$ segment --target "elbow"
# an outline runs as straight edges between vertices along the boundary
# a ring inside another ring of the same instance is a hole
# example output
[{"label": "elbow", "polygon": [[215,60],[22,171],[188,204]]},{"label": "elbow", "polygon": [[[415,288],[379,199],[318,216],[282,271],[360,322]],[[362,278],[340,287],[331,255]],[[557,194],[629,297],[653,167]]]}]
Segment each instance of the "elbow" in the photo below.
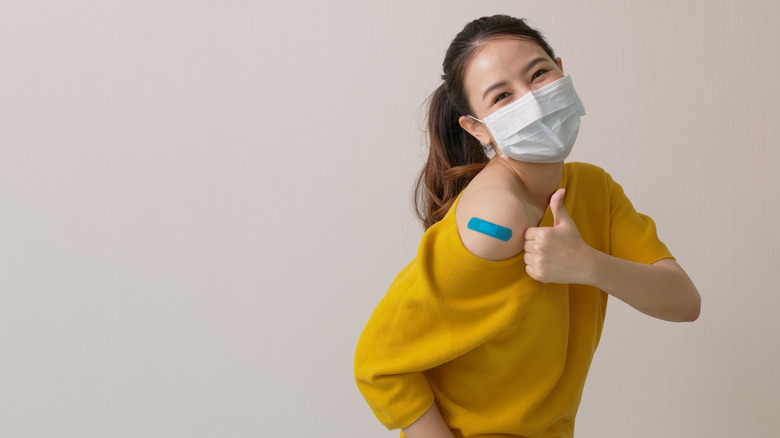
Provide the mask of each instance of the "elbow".
[{"label": "elbow", "polygon": [[693,294],[683,300],[675,300],[675,302],[669,302],[660,309],[653,311],[649,309],[638,309],[642,312],[670,322],[692,322],[697,320],[700,316],[701,300],[699,294],[694,290]]},{"label": "elbow", "polygon": [[685,321],[691,322],[695,321],[699,318],[700,314],[701,306],[701,297],[698,291],[693,282],[688,279],[690,290],[690,297],[688,308],[688,319]]},{"label": "elbow", "polygon": [[681,309],[682,311],[679,316],[678,322],[691,322],[695,321],[699,318],[700,314],[701,306],[701,298],[698,292],[694,289],[689,300],[685,304]]},{"label": "elbow", "polygon": [[700,306],[691,306],[685,310],[685,312],[680,314],[676,321],[677,322],[693,322],[697,320],[700,314]]},{"label": "elbow", "polygon": [[682,322],[692,322],[697,320],[700,316],[701,304],[701,297],[696,287],[689,277],[682,271],[682,278],[678,296],[680,297],[678,308],[679,312],[677,321]]},{"label": "elbow", "polygon": [[686,322],[691,322],[695,321],[699,318],[700,314],[701,306],[701,300],[700,295],[696,292],[691,304],[689,305]]},{"label": "elbow", "polygon": [[692,322],[697,320],[700,316],[701,304],[701,297],[696,287],[690,278],[680,266],[674,260],[668,259],[664,259],[653,264],[658,265],[668,270],[667,284],[663,293],[659,291],[659,295],[665,296],[662,314],[668,316],[659,318],[674,322]]}]

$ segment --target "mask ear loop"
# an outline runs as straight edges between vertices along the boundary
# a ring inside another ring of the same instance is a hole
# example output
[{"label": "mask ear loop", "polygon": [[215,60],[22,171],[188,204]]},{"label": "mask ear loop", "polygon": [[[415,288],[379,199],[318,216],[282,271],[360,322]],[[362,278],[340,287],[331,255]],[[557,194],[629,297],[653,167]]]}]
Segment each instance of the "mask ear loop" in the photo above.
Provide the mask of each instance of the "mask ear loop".
[{"label": "mask ear loop", "polygon": [[[499,158],[506,159],[507,157],[500,148],[493,148],[498,150],[499,154]],[[487,126],[485,122],[484,121],[470,115],[466,115],[469,117],[476,121],[477,121],[486,125]],[[490,143],[485,144],[480,141],[480,145],[484,147],[485,148],[492,147],[492,144]]]}]

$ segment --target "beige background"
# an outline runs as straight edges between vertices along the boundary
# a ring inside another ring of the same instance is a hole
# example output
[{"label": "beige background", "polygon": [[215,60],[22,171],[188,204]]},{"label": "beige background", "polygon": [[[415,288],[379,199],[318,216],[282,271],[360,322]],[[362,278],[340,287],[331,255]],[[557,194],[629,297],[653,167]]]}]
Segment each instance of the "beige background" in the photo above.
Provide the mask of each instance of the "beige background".
[{"label": "beige background", "polygon": [[412,182],[422,162],[423,101],[438,83],[444,50],[467,20],[500,12],[528,18],[545,33],[571,75],[588,112],[571,159],[601,165],[621,182],[637,208],[656,219],[660,234],[698,286],[703,297],[701,318],[693,324],[672,324],[646,317],[613,299],[578,417],[577,437],[776,437],[780,401],[778,297],[778,186],[780,118],[780,5],[773,0],[731,1],[352,1],[257,2],[235,1],[18,1],[0,3],[0,437],[186,437],[245,436],[390,437],[359,395],[352,378],[352,359],[359,332],[396,273],[412,258],[422,232],[409,207]]}]

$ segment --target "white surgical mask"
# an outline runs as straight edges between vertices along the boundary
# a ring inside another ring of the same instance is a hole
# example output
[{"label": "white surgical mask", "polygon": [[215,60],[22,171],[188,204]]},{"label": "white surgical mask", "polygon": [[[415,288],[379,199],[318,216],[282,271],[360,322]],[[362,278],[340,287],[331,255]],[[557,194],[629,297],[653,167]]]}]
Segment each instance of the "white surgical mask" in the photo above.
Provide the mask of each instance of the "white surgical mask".
[{"label": "white surgical mask", "polygon": [[563,161],[570,154],[579,130],[580,116],[585,115],[584,107],[574,89],[570,75],[566,76],[530,92],[508,105],[487,116],[484,121],[471,116],[468,117],[486,124],[502,153],[519,161],[546,163]]}]

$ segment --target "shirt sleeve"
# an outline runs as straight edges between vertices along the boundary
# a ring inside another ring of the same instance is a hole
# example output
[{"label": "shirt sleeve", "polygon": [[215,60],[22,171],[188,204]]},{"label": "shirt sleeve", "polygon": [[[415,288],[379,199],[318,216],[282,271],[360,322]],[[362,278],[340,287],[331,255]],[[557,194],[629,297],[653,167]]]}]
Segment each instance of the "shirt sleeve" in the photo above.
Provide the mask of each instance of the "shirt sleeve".
[{"label": "shirt sleeve", "polygon": [[516,293],[516,282],[524,271],[522,254],[503,261],[489,261],[473,255],[462,245],[453,217],[431,226],[424,234],[416,257],[393,281],[386,295],[377,306],[360,336],[356,350],[354,368],[357,386],[376,416],[388,429],[403,428],[417,420],[433,403],[434,396],[424,372],[468,352],[518,323],[524,295]]},{"label": "shirt sleeve", "polygon": [[607,174],[608,183],[610,192],[610,254],[619,258],[640,263],[650,264],[665,258],[674,258],[666,246],[658,237],[654,221],[648,216],[636,211],[620,185]]}]

